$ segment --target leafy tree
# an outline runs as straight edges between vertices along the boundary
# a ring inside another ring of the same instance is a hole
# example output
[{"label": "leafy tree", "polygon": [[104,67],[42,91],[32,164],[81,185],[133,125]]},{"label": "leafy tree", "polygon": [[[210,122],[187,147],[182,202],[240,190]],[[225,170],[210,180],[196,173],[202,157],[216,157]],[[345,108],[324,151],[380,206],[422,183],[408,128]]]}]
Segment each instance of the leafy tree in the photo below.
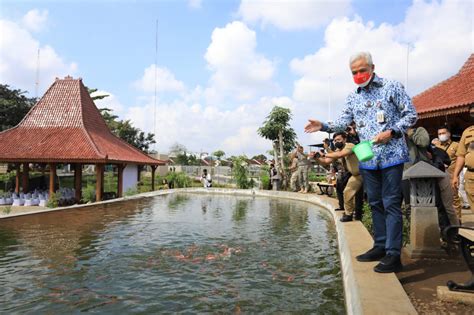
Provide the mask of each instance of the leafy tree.
[{"label": "leafy tree", "polygon": [[98,91],[98,89],[96,88],[90,88],[86,86],[86,88],[91,96],[92,100],[95,102],[96,100],[100,100],[110,96],[111,95],[105,94],[100,95],[92,96],[92,94]]},{"label": "leafy tree", "polygon": [[20,122],[36,102],[38,100],[35,98],[29,98],[24,95],[27,91],[22,91],[18,89],[11,89],[8,85],[0,84],[0,131],[2,131],[13,127],[19,124]]},{"label": "leafy tree", "polygon": [[252,157],[252,159],[265,162],[266,160],[267,162],[267,157],[263,154],[258,154],[260,155],[256,155]]},{"label": "leafy tree", "polygon": [[183,145],[179,143],[176,142],[171,146],[169,150],[169,154],[170,156],[172,155],[177,156],[181,154],[182,155],[186,153],[187,152],[187,148]]},{"label": "leafy tree", "polygon": [[147,133],[147,134],[138,128],[133,127],[132,123],[128,120],[118,120],[116,127],[111,131],[116,135],[130,144],[143,151],[148,153],[150,146],[156,142],[154,139],[154,133]]},{"label": "leafy tree", "polygon": [[99,110],[103,118],[108,126],[110,130],[112,130],[116,129],[117,125],[117,121],[118,117],[117,115],[113,115],[112,112],[114,110],[107,108],[101,108]]},{"label": "leafy tree", "polygon": [[285,167],[284,156],[292,150],[296,145],[296,134],[293,128],[291,128],[289,123],[292,117],[290,109],[277,106],[275,106],[267,117],[263,124],[263,126],[258,129],[258,134],[264,138],[272,141],[275,161],[276,165],[280,165],[280,170],[282,174],[283,182],[283,186],[286,187],[287,181]]},{"label": "leafy tree", "polygon": [[217,157],[218,160],[221,160],[222,157],[225,156],[225,152],[221,150],[216,150],[218,151],[213,152],[213,154],[216,158]]},{"label": "leafy tree", "polygon": [[198,166],[202,163],[201,162],[199,158],[197,158],[197,156],[193,154],[192,154],[188,156],[188,161],[189,165]]},{"label": "leafy tree", "polygon": [[[130,120],[119,120],[117,115],[112,114],[113,110],[108,108],[101,108],[99,110],[102,116],[110,130],[117,136],[131,145],[147,153],[151,153],[150,146],[156,142],[154,138],[156,136],[152,133],[146,133],[140,129],[133,126]],[[91,96],[93,101],[105,98],[110,95],[105,94],[103,95]],[[98,90],[86,87],[90,95]]]},{"label": "leafy tree", "polygon": [[177,165],[189,165],[188,155],[187,157],[186,153],[179,153],[176,157],[175,161]]}]

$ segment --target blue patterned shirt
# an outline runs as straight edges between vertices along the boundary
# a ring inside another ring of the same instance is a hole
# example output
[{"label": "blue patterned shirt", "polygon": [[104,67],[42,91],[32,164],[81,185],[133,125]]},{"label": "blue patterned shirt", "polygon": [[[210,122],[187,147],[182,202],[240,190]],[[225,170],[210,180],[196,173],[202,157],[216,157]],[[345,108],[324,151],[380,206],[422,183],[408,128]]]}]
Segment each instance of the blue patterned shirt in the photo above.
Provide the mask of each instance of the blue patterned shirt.
[{"label": "blue patterned shirt", "polygon": [[[323,124],[323,131],[333,132],[336,131],[343,131],[354,120],[361,141],[372,140],[378,133],[388,130],[393,130],[401,136],[397,138],[393,138],[386,144],[377,144],[373,146],[374,158],[366,162],[359,162],[359,168],[373,170],[387,168],[396,165],[409,162],[409,154],[405,139],[403,135],[406,131],[416,123],[417,117],[416,111],[402,84],[396,81],[379,78],[375,73],[372,82],[365,88],[359,88],[348,96],[341,116],[332,124]],[[383,115],[383,120],[379,117]],[[376,119],[378,114],[379,120]]]}]

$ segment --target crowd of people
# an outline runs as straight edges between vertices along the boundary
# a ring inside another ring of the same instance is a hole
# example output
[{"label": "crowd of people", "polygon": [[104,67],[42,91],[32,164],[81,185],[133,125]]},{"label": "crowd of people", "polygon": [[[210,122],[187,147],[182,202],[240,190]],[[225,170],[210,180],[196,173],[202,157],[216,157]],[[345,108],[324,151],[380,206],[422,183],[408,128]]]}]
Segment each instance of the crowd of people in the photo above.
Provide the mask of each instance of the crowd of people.
[{"label": "crowd of people", "polygon": [[[338,173],[336,187],[340,198],[339,210],[345,210],[341,221],[346,222],[361,218],[362,199],[365,193],[372,214],[374,242],[373,247],[365,253],[359,255],[355,258],[360,262],[379,261],[373,270],[382,273],[399,272],[402,268],[400,256],[402,244],[402,200],[408,207],[410,198],[410,184],[402,179],[403,172],[415,163],[425,161],[442,171],[445,175],[437,180],[438,209],[441,215],[440,225],[444,226],[460,224],[462,207],[473,209],[474,191],[474,126],[467,128],[463,133],[459,143],[452,141],[450,132],[447,126],[440,126],[437,131],[437,138],[431,141],[427,130],[422,127],[415,127],[417,120],[417,113],[403,86],[399,82],[379,77],[375,72],[375,67],[370,53],[362,52],[350,57],[349,65],[354,81],[357,86],[356,90],[347,97],[342,113],[338,119],[331,123],[326,123],[311,118],[305,127],[307,133],[322,131],[333,133],[332,141],[325,141],[323,152],[311,152],[310,156],[315,162],[325,165],[330,165],[334,172]],[[366,161],[358,161],[353,151],[354,146],[360,141],[372,141],[374,158]],[[470,107],[471,122],[474,118],[474,106]]]}]

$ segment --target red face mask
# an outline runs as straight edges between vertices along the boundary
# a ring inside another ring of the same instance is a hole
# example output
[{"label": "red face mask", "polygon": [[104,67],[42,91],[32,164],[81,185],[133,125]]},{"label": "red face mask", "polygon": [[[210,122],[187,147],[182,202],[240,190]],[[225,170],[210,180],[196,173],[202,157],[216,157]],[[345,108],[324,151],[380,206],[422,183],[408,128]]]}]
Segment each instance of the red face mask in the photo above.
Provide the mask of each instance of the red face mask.
[{"label": "red face mask", "polygon": [[371,77],[371,73],[369,72],[364,72],[362,73],[358,73],[354,75],[353,74],[353,79],[356,84],[362,87],[366,86],[368,83]]}]

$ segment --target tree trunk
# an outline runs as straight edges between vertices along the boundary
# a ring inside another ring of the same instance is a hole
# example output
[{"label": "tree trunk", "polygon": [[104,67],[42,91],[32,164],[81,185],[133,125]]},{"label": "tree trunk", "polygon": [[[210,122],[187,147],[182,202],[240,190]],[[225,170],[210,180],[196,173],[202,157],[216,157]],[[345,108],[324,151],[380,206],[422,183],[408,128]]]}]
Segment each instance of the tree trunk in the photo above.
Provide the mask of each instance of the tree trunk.
[{"label": "tree trunk", "polygon": [[285,168],[284,163],[284,158],[283,141],[283,137],[282,130],[279,130],[279,137],[280,161],[281,165],[282,181],[282,188],[287,188],[287,181]]},{"label": "tree trunk", "polygon": [[276,168],[279,164],[278,153],[277,142],[275,141],[271,144],[273,144],[273,151],[275,152],[273,152],[275,162],[275,166]]}]

